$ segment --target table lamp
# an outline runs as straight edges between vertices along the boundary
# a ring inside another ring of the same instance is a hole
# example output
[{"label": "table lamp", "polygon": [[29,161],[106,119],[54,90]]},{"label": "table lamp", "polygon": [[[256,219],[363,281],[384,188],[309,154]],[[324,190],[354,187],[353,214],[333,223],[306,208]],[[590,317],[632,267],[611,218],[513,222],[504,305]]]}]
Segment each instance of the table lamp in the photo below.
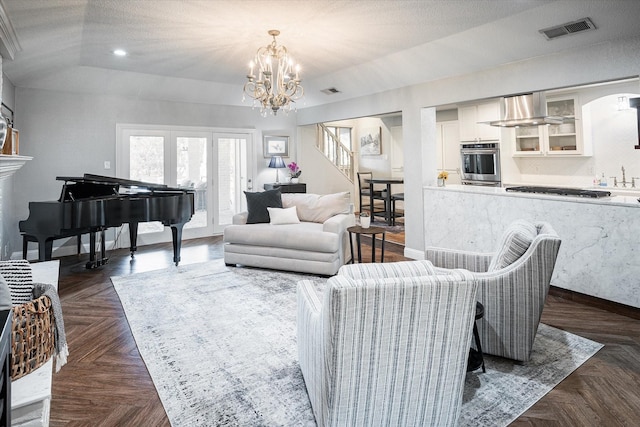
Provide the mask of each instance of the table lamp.
[{"label": "table lamp", "polygon": [[[270,168],[284,168],[287,166],[281,156],[272,156],[270,162],[268,166]],[[279,183],[279,177],[277,169],[276,172],[276,183]]]}]

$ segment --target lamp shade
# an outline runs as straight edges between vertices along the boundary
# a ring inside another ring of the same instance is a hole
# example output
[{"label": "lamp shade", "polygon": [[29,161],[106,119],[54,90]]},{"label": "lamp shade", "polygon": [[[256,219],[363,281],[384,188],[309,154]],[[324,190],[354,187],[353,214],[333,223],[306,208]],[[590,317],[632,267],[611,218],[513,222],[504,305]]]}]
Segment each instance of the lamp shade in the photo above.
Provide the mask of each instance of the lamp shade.
[{"label": "lamp shade", "polygon": [[287,166],[281,156],[272,156],[268,167],[271,168],[284,168]]}]

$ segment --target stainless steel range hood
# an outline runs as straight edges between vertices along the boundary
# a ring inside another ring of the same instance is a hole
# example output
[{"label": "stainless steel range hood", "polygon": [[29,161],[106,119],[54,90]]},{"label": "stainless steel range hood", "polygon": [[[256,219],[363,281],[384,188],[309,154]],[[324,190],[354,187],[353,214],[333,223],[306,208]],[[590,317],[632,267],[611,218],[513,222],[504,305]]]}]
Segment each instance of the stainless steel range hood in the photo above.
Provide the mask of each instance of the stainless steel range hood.
[{"label": "stainless steel range hood", "polygon": [[492,126],[509,127],[518,127],[535,126],[547,124],[561,124],[574,121],[573,118],[558,116],[548,116],[547,111],[546,96],[540,92],[536,92],[506,97],[502,98],[502,120],[496,121],[484,122]]}]

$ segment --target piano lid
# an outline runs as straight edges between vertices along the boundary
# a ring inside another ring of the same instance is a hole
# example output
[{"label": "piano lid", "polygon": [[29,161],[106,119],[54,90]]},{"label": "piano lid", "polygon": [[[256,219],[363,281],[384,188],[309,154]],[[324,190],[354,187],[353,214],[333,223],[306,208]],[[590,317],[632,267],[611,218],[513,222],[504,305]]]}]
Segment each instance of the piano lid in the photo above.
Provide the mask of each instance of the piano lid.
[{"label": "piano lid", "polygon": [[55,179],[67,182],[72,182],[88,184],[109,185],[116,185],[124,187],[133,187],[146,188],[151,190],[154,189],[168,189],[168,185],[126,179],[92,174],[84,174],[84,177],[63,177],[65,176],[58,177]]}]

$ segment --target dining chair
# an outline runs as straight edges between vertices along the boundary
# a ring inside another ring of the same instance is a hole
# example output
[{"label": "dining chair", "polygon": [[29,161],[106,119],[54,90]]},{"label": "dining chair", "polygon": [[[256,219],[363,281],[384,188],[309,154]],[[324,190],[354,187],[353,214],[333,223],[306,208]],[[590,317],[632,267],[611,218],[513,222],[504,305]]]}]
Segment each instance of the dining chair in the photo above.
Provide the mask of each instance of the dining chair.
[{"label": "dining chair", "polygon": [[391,211],[392,225],[396,226],[396,218],[399,217],[404,217],[404,206],[402,212],[401,211],[396,209],[396,202],[399,201],[404,201],[404,193],[396,193],[391,195],[391,204],[392,202]]},{"label": "dining chair", "polygon": [[[357,172],[359,191],[359,212],[362,212],[366,210],[370,211],[370,214],[373,220],[374,215],[385,216],[386,211],[385,200],[385,195],[383,190],[374,188],[373,194],[374,204],[373,208],[370,203],[370,183],[366,181],[373,178],[372,172]],[[380,201],[382,201],[382,206],[380,205]]]}]

